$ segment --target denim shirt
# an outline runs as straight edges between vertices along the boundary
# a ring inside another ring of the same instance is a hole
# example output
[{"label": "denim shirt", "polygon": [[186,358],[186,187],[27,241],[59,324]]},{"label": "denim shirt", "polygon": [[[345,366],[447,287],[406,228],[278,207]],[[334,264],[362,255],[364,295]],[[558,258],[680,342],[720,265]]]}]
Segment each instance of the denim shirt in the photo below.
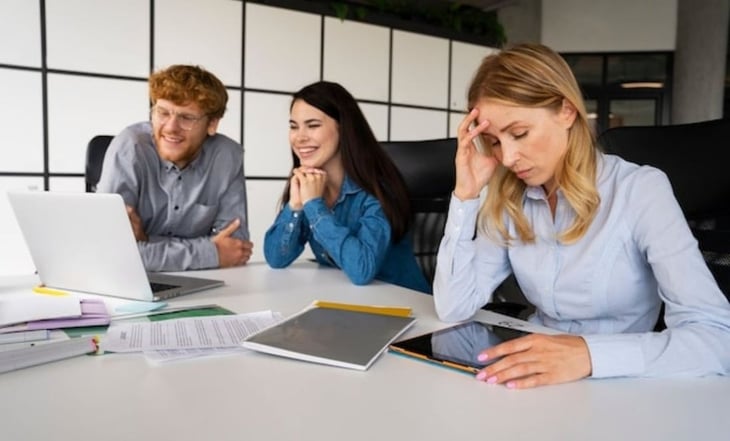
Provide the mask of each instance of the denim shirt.
[{"label": "denim shirt", "polygon": [[[666,175],[657,169],[627,162],[615,156],[602,154],[599,161],[597,181],[600,203],[597,213],[585,235],[573,244],[562,244],[556,237],[573,222],[575,214],[559,189],[554,219],[542,187],[527,187],[523,200],[523,210],[536,236],[535,243],[525,244],[517,240],[511,247],[503,247],[481,234],[474,240],[473,233],[479,210],[479,199],[461,201],[452,196],[445,233],[439,250],[434,289],[435,310],[443,321],[461,321],[469,318],[490,299],[494,290],[509,273],[514,273],[526,297],[537,309],[530,321],[572,334],[581,335],[587,343],[592,362],[592,377],[730,374],[730,306],[707,267],[675,198]],[[662,302],[665,306],[666,331],[652,333]],[[513,237],[517,237],[514,221],[507,219],[507,229]]]},{"label": "denim shirt", "polygon": [[305,203],[302,211],[293,211],[287,203],[279,213],[274,223],[266,233],[264,241],[264,252],[267,263],[274,268],[284,268],[300,256],[308,242],[319,264],[341,268],[354,284],[363,285],[376,279],[424,292],[431,293],[430,288],[414,257],[410,238],[406,236],[397,243],[391,243],[391,227],[377,198],[365,192],[346,176],[338,198],[332,210],[327,207],[323,198],[316,198]]}]

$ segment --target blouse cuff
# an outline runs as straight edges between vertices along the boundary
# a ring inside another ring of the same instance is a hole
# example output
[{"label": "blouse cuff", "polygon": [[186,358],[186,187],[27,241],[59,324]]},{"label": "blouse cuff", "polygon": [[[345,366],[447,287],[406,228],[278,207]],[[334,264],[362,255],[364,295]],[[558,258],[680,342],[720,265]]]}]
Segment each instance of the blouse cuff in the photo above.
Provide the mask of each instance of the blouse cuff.
[{"label": "blouse cuff", "polygon": [[457,238],[460,240],[473,240],[474,237],[475,227],[479,211],[480,203],[480,199],[471,199],[462,201],[452,194],[449,210],[447,222],[445,229],[446,234]]},{"label": "blouse cuff", "polygon": [[592,367],[591,377],[598,378],[629,376],[640,376],[645,370],[644,356],[641,345],[641,334],[623,334],[617,335],[597,334],[582,336],[588,346]]}]

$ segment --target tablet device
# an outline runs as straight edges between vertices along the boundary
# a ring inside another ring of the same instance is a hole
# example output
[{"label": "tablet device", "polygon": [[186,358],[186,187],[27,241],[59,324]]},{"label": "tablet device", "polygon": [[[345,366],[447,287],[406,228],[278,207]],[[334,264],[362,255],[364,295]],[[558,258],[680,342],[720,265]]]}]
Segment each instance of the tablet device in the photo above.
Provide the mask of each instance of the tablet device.
[{"label": "tablet device", "polygon": [[390,345],[388,349],[392,352],[439,364],[448,367],[472,373],[476,373],[484,367],[497,360],[490,360],[483,362],[477,360],[478,354],[482,351],[503,342],[529,334],[529,332],[475,321],[471,321],[430,333],[397,342]]}]

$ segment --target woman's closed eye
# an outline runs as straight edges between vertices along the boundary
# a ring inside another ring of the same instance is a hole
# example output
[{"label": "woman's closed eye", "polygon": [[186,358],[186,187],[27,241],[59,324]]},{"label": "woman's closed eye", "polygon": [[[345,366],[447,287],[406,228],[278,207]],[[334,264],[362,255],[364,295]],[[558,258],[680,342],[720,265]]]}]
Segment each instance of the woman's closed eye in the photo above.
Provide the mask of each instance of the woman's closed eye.
[{"label": "woman's closed eye", "polygon": [[512,133],[511,135],[514,140],[517,140],[525,137],[529,133],[526,131],[522,131],[524,132]]}]

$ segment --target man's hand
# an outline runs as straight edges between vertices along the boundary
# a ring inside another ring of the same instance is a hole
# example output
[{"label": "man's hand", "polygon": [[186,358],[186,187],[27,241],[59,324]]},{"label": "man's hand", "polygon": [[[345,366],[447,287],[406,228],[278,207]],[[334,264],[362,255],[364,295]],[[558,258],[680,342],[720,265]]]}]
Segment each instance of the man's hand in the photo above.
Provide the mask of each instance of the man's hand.
[{"label": "man's hand", "polygon": [[250,258],[252,253],[253,243],[232,237],[232,235],[240,226],[240,220],[236,219],[210,239],[216,246],[219,259],[219,267],[223,268],[242,265],[246,263]]},{"label": "man's hand", "polygon": [[134,207],[127,205],[126,210],[134,233],[135,239],[139,242],[145,242],[149,239],[144,229],[143,224],[141,219]]},{"label": "man's hand", "polygon": [[554,335],[533,334],[505,342],[483,351],[479,356],[480,361],[503,358],[486,367],[477,374],[476,379],[492,384],[504,384],[510,388],[530,388],[543,385],[562,383],[573,381],[589,376],[592,371],[590,355],[587,345],[582,337],[573,335]]}]

